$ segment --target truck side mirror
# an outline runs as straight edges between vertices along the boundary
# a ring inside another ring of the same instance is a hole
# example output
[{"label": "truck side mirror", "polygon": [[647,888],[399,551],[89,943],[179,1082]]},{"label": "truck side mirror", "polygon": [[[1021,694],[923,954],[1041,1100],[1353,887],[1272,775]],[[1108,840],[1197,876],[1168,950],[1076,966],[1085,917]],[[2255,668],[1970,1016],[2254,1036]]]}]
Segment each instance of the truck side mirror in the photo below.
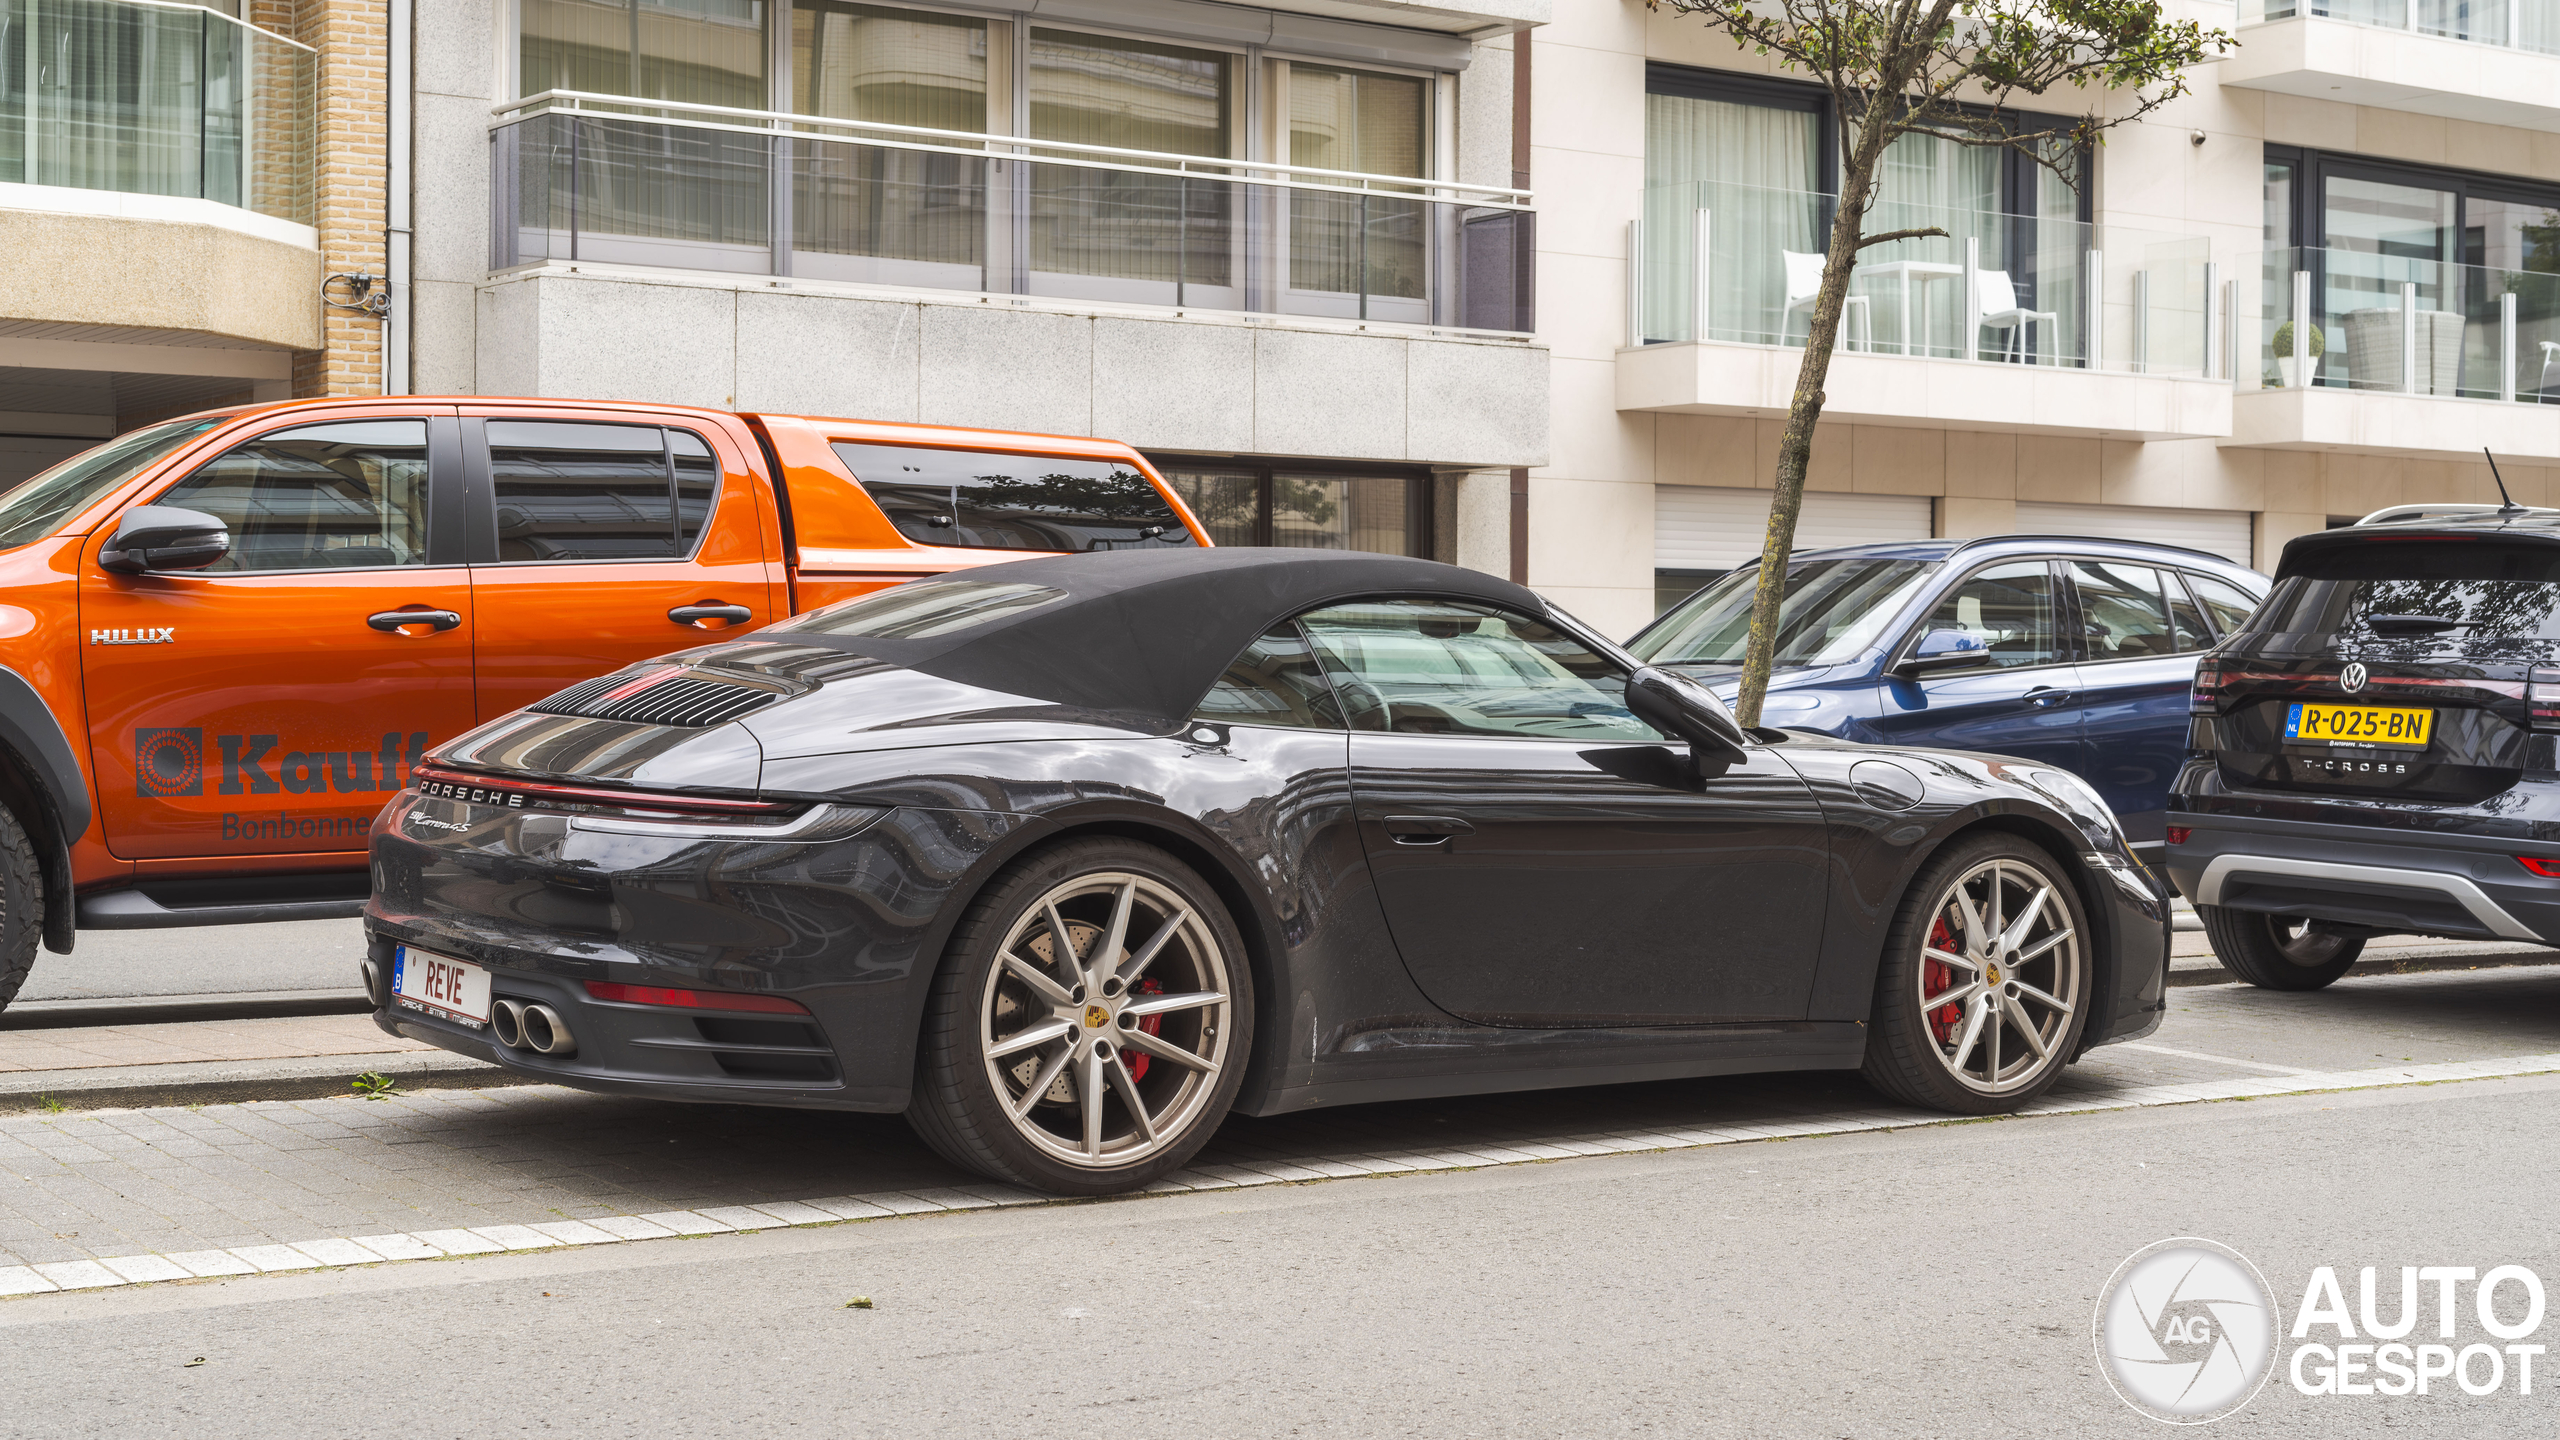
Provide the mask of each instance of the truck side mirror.
[{"label": "truck side mirror", "polygon": [[1701,778],[1715,778],[1747,754],[1747,736],[1714,693],[1686,676],[1648,665],[1634,672],[1626,686],[1626,702],[1633,715],[1658,731],[1687,742]]},{"label": "truck side mirror", "polygon": [[115,533],[98,555],[103,569],[132,576],[151,572],[201,569],[225,558],[231,544],[226,522],[211,514],[177,507],[138,506],[122,514]]},{"label": "truck side mirror", "polygon": [[1952,629],[1937,629],[1925,634],[1913,651],[1894,667],[1896,673],[1905,675],[1961,664],[1979,663],[1987,657],[1987,644],[1983,636],[1967,631]]}]

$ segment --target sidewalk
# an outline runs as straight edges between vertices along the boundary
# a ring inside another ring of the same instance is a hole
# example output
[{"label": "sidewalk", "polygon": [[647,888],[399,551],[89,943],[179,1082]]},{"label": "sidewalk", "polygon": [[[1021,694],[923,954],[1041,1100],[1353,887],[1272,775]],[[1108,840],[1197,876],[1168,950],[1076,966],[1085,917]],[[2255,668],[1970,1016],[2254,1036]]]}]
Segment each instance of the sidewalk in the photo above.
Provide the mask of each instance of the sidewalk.
[{"label": "sidewalk", "polygon": [[374,1072],[412,1088],[510,1084],[507,1071],[382,1032],[368,1015],[322,1015],[141,1024],[94,1024],[0,1031],[0,1113],[98,1107],[305,1098],[349,1093],[354,1078]]}]

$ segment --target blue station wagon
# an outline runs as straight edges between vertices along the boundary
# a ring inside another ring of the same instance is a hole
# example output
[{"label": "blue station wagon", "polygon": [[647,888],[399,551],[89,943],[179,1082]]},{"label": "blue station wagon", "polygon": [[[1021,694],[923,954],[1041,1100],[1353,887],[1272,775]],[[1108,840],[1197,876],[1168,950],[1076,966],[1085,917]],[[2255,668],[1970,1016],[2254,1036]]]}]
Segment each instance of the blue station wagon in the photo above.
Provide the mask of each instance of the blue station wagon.
[{"label": "blue station wagon", "polygon": [[[1868,742],[1989,752],[2048,764],[2083,777],[2112,806],[2134,845],[2148,857],[2163,841],[2164,797],[2187,751],[2189,691],[2198,656],[2243,624],[2269,588],[2265,576],[2214,554],[2168,545],[2081,537],[2009,535],[1976,539],[1887,542],[1797,553],[1791,557],[1774,672],[1761,723]],[[1627,642],[1635,657],[1697,676],[1729,701],[1737,690],[1757,567],[1744,565],[1669,609]]]}]

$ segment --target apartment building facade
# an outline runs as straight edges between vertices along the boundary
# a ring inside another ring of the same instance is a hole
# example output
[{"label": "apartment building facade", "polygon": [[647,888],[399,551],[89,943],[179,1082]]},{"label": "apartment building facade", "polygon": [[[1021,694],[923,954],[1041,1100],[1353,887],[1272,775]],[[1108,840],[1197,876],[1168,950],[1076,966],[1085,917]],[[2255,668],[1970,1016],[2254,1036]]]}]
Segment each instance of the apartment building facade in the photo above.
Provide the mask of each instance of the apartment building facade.
[{"label": "apartment building facade", "polygon": [[[1012,6],[791,0],[0,0],[0,456],[0,483],[145,419],[232,400],[373,390],[620,397],[1114,436],[1155,455],[1229,543],[1363,547],[1435,556],[1525,578],[1610,631],[1628,632],[1703,577],[1754,557],[1836,167],[1838,125],[1819,93],[1690,19],[1627,0],[1021,0]],[[1856,284],[1815,455],[1803,543],[2031,531],[2143,535],[2268,565],[2288,537],[2394,502],[2490,497],[2486,445],[2521,502],[2560,496],[2560,0],[2476,9],[2316,0],[2176,0],[2179,13],[2234,31],[2242,47],[2191,76],[2193,95],[2049,166],[1917,136],[1889,159],[1885,218],[1950,234],[1870,253]]]}]

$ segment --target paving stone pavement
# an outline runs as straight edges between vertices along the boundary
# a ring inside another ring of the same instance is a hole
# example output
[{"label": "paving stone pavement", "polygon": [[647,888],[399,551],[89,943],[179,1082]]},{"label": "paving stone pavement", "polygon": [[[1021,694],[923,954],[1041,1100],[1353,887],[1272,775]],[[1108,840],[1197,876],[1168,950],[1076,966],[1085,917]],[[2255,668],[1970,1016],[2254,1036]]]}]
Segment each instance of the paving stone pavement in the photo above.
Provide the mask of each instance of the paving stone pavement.
[{"label": "paving stone pavement", "polygon": [[[313,1237],[410,1237],[446,1251],[548,1244],[646,1215],[655,1234],[701,1220],[753,1229],[813,1198],[957,1193],[980,1182],[931,1155],[894,1116],[691,1105],[530,1087],[0,1118],[0,1267],[46,1266],[50,1284],[69,1284],[101,1258],[150,1268],[154,1254],[214,1266],[360,1263],[382,1248],[349,1250],[333,1262],[310,1254]],[[2387,1081],[2421,1066],[2534,1059],[2560,1069],[2560,970],[2538,968],[2356,978],[2305,996],[2226,985],[2173,991],[2168,1022],[2148,1041],[2097,1050],[2058,1086],[2049,1108],[2105,1105],[2183,1085],[2254,1094],[2306,1072],[2353,1072]],[[1731,1135],[1932,1120],[1881,1103],[1850,1074],[1821,1072],[1568,1089],[1230,1120],[1193,1169],[1306,1179],[1368,1172],[1361,1157],[1475,1154],[1440,1165],[1597,1153],[1590,1140],[1722,1127]],[[167,1277],[97,1271],[82,1284]]]},{"label": "paving stone pavement", "polygon": [[425,1051],[436,1047],[385,1034],[368,1015],[319,1015],[241,1020],[60,1027],[37,1030],[0,1030],[0,1074],[126,1066]]}]

